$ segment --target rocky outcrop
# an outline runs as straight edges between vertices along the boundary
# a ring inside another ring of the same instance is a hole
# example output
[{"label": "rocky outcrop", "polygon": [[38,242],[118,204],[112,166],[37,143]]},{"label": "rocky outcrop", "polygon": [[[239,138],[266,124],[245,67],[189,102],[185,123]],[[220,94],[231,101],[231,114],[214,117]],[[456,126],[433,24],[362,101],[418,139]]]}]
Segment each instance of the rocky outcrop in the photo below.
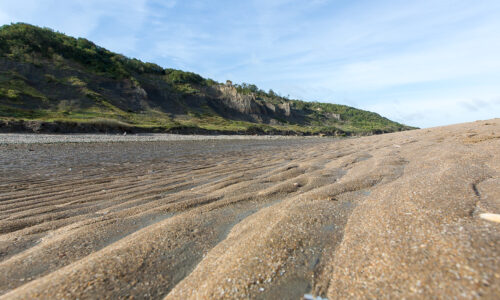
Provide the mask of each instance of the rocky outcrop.
[{"label": "rocky outcrop", "polygon": [[[344,120],[339,114],[329,112],[280,97],[272,97],[263,93],[253,93],[248,90],[242,91],[230,82],[225,84],[209,83],[174,83],[166,77],[160,75],[142,74],[135,73],[128,77],[113,77],[97,72],[92,72],[71,60],[62,58],[56,63],[50,60],[38,59],[36,63],[30,62],[22,62],[0,57],[0,69],[4,69],[0,84],[0,118],[31,119],[49,121],[39,116],[49,112],[53,115],[59,115],[54,119],[80,119],[74,115],[86,114],[89,110],[93,115],[96,111],[102,112],[98,118],[113,118],[117,121],[135,124],[137,120],[146,120],[145,115],[161,115],[164,124],[174,119],[186,120],[192,117],[201,118],[217,116],[232,121],[241,121],[259,124],[286,126],[290,124],[301,126],[316,126],[316,131],[329,127],[333,130],[343,127],[339,123],[349,122],[348,118]],[[382,133],[365,130],[364,134]],[[83,130],[87,133],[87,129],[71,129],[70,132]],[[147,120],[151,124],[156,124],[157,120]]]},{"label": "rocky outcrop", "polygon": [[237,89],[235,87],[226,85],[218,85],[217,88],[221,95],[220,100],[228,107],[234,109],[244,114],[257,114],[266,113],[266,109],[261,105],[256,102],[256,98],[254,94],[249,94],[247,95],[238,93]]},{"label": "rocky outcrop", "polygon": [[273,118],[283,119],[291,117],[293,113],[289,102],[282,102],[277,105],[267,102],[263,102],[257,101],[255,94],[240,94],[234,86],[226,85],[218,85],[215,89],[217,90],[219,97],[226,106],[259,121],[272,124],[278,122]]},{"label": "rocky outcrop", "polygon": [[50,124],[53,120],[83,122],[94,121],[98,119],[112,119],[116,121],[149,128],[162,125],[165,129],[171,126],[199,126],[209,130],[225,130],[231,127],[234,131],[255,126],[265,130],[294,130],[308,132],[343,130],[356,134],[370,134],[377,130],[381,132],[391,132],[413,128],[386,119],[377,114],[342,105],[292,100],[270,90],[266,92],[254,85],[245,83],[235,84],[229,80],[222,84],[191,72],[166,68],[111,52],[85,39],[77,39],[49,29],[19,23],[0,27],[0,119],[39,120]]},{"label": "rocky outcrop", "polygon": [[291,111],[290,104],[289,102],[285,102],[278,105],[278,107],[282,110],[283,110],[284,115],[287,117],[289,117],[291,115]]},{"label": "rocky outcrop", "polygon": [[148,101],[148,94],[146,90],[136,81],[134,81],[129,79],[125,79],[117,82],[115,90],[121,93],[123,99],[127,99],[126,105],[128,106],[130,110],[143,110],[149,108]]}]

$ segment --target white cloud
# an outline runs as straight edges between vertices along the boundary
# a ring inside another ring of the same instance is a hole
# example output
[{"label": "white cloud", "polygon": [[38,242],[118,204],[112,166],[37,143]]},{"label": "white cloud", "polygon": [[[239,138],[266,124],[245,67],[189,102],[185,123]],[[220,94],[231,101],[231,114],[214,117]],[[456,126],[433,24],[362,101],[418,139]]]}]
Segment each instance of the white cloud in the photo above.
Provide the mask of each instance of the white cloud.
[{"label": "white cloud", "polygon": [[[425,0],[412,2],[391,0],[368,1],[284,0],[214,1],[209,4],[205,1],[145,0],[120,1],[116,0],[60,1],[17,0],[0,2],[0,22],[7,23],[21,21],[54,28],[71,35],[86,37],[111,50],[157,63],[163,66],[185,69],[222,81],[230,78],[235,82],[251,82],[266,90],[271,88],[279,92],[307,100],[338,102],[373,110],[400,121],[423,127],[447,122],[441,115],[452,115],[455,120],[491,115],[499,109],[493,100],[500,94],[498,83],[500,76],[500,40],[497,35],[500,30],[500,1],[486,0],[472,3],[467,0]],[[492,102],[487,113],[477,101]]]},{"label": "white cloud", "polygon": [[[451,94],[447,93],[443,95],[434,95],[431,93],[425,93],[416,96],[408,95],[403,99],[396,98],[390,101],[384,101],[367,104],[361,108],[376,111],[389,118],[404,123],[421,127],[431,127],[440,125],[474,121],[480,119],[489,119],[499,117],[500,107],[500,94],[497,90],[491,89],[484,91],[478,91],[474,89],[463,88]],[[479,93],[483,96],[480,98],[476,97]]]}]

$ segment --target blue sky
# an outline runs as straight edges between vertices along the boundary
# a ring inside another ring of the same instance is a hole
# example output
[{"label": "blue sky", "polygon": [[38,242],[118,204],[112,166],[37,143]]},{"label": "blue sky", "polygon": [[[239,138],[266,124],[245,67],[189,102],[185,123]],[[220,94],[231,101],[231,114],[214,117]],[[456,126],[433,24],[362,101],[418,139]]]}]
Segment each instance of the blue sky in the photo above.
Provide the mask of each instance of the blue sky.
[{"label": "blue sky", "polygon": [[216,80],[253,83],[265,90],[272,89],[284,95],[304,100],[339,103],[377,112],[391,119],[414,126],[427,127],[500,117],[500,0],[438,0],[401,1],[281,0],[216,1],[136,0],[123,1],[112,0],[0,0],[0,23],[23,22],[49,27],[72,36],[87,38],[113,51],[168,67],[191,71]]}]

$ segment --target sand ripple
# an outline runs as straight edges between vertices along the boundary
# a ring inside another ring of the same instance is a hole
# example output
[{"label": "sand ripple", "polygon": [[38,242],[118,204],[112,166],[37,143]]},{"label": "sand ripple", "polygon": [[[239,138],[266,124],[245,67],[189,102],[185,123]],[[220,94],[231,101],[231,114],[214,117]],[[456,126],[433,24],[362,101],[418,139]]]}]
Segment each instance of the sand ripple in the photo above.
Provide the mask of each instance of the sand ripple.
[{"label": "sand ripple", "polygon": [[334,299],[349,298],[478,298],[493,298],[500,293],[500,224],[483,217],[500,213],[500,119],[490,121],[353,139],[339,140],[312,138],[307,139],[160,141],[76,144],[0,144],[0,295],[7,299],[53,298],[151,298],[182,299],[237,298],[299,299],[306,294]]}]

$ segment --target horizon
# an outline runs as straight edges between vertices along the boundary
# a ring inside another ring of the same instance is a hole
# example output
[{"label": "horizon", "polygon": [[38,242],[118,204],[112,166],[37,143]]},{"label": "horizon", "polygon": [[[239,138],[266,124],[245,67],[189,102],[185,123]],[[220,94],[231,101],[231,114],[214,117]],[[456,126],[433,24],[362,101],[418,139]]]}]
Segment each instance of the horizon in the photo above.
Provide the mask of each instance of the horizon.
[{"label": "horizon", "polygon": [[169,68],[193,72],[220,82],[231,80],[236,83],[251,83],[266,91],[270,89],[293,99],[341,104],[375,112],[394,121],[413,126],[424,128],[500,117],[500,61],[497,57],[500,50],[500,39],[496,36],[500,29],[500,3],[485,1],[471,6],[467,1],[447,0],[437,4],[430,1],[402,5],[392,1],[362,1],[355,4],[338,1],[317,0],[304,3],[295,0],[253,1],[244,4],[220,0],[216,3],[138,0],[125,7],[119,1],[50,1],[51,4],[22,0],[14,3],[0,3],[0,25],[21,22],[49,28],[76,37],[83,37],[111,51]]}]

